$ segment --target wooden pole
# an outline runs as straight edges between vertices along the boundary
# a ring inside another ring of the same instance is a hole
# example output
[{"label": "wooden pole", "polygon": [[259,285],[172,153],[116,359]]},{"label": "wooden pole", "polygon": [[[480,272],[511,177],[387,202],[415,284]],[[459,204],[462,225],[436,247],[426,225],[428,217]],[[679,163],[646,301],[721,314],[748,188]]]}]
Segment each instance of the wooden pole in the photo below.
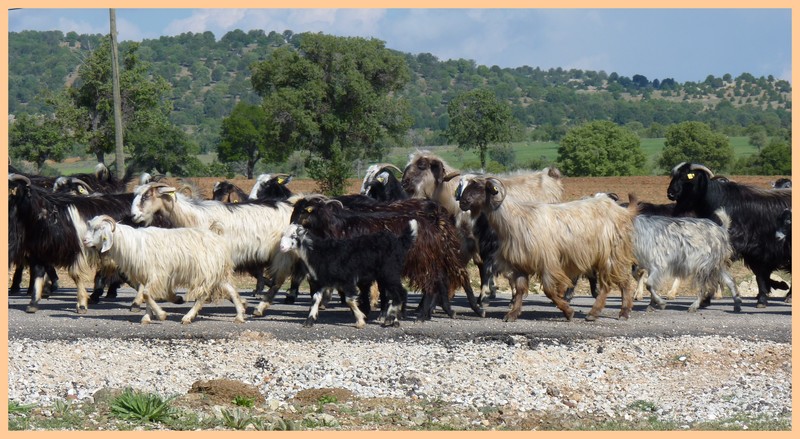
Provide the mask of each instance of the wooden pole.
[{"label": "wooden pole", "polygon": [[110,8],[110,27],[111,43],[112,65],[113,91],[114,114],[115,128],[115,138],[116,174],[118,179],[121,181],[125,174],[124,163],[123,132],[120,85],[117,41],[116,20],[115,9]]}]

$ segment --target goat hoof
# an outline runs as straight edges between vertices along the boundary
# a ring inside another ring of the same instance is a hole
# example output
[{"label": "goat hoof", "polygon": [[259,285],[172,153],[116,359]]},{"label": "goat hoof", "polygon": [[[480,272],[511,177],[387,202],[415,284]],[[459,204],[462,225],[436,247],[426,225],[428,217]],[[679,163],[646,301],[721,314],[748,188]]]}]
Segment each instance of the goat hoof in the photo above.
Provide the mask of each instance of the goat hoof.
[{"label": "goat hoof", "polygon": [[588,314],[585,318],[586,321],[593,322],[597,320],[597,316],[590,314]]},{"label": "goat hoof", "polygon": [[132,304],[130,308],[130,312],[140,312],[141,310],[141,306],[138,304],[134,304],[136,303]]},{"label": "goat hoof", "polygon": [[140,321],[141,324],[149,324],[151,321],[150,317],[147,313],[145,316],[144,315]]},{"label": "goat hoof", "polygon": [[78,307],[76,311],[77,311],[78,314],[86,314],[88,311],[89,310],[85,307]]},{"label": "goat hoof", "polygon": [[107,292],[105,297],[108,298],[117,298],[117,293],[116,291],[112,292],[111,291]]},{"label": "goat hoof", "polygon": [[626,321],[629,319],[630,315],[630,311],[628,310],[620,312],[619,317],[618,319],[621,320]]},{"label": "goat hoof", "polygon": [[286,297],[284,299],[284,303],[287,304],[294,304],[296,299],[297,298],[293,295],[286,295]]},{"label": "goat hoof", "polygon": [[514,322],[516,321],[518,316],[510,313],[506,315],[503,320],[505,322]]},{"label": "goat hoof", "polygon": [[688,312],[692,313],[697,312],[698,308],[693,306],[690,306],[688,310]]},{"label": "goat hoof", "polygon": [[19,287],[15,287],[17,288],[10,288],[8,294],[11,295],[16,295],[20,294],[21,290]]},{"label": "goat hoof", "polygon": [[735,305],[734,308],[734,312],[737,313],[741,312],[741,306],[739,305]]},{"label": "goat hoof", "polygon": [[574,315],[574,310],[571,309],[571,308],[566,312],[564,313],[567,321],[571,321]]},{"label": "goat hoof", "polygon": [[304,327],[311,327],[314,325],[315,321],[313,318],[309,317],[303,324]]},{"label": "goat hoof", "polygon": [[192,323],[192,320],[188,319],[182,319],[181,322],[183,325],[187,325]]},{"label": "goat hoof", "polygon": [[[163,321],[166,320],[168,314],[164,313],[162,314],[157,315],[157,317],[159,321]],[[191,320],[190,321],[191,323]]]},{"label": "goat hoof", "polygon": [[784,300],[784,304],[785,303],[791,304],[792,302],[792,298],[791,296],[787,296]]},{"label": "goat hoof", "polygon": [[767,307],[766,303],[762,303],[760,302],[755,306],[758,308],[765,308]]},{"label": "goat hoof", "polygon": [[98,304],[100,300],[100,296],[99,295],[95,296],[96,295],[91,295],[88,300],[88,303],[91,304]]},{"label": "goat hoof", "polygon": [[38,308],[39,307],[30,305],[31,306],[27,306],[25,312],[28,313],[36,313],[38,310]]},{"label": "goat hoof", "polygon": [[244,317],[240,316],[237,316],[234,320],[235,324],[236,323],[242,324],[246,322],[245,321]]}]

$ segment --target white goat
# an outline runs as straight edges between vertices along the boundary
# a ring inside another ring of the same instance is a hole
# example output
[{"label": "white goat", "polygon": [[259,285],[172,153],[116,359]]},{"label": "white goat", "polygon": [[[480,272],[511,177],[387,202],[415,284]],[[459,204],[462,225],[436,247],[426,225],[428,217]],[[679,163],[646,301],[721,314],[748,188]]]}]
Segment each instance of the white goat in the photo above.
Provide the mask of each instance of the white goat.
[{"label": "white goat", "polygon": [[182,318],[182,323],[187,324],[191,322],[205,303],[227,297],[233,302],[237,312],[235,322],[243,323],[245,308],[231,280],[233,265],[220,229],[214,225],[211,230],[195,228],[165,229],[154,227],[136,229],[123,224],[118,224],[108,215],[99,215],[90,220],[82,242],[88,248],[94,248],[113,259],[132,282],[139,284],[139,292],[148,304],[148,311],[142,319],[142,323],[149,323],[151,311],[160,320],[165,320],[166,314],[154,300],[166,298],[178,286],[188,287],[187,300],[195,301],[194,307]]},{"label": "white goat", "polygon": [[273,284],[253,314],[259,317],[270,306],[277,290],[291,273],[296,260],[296,256],[278,251],[283,230],[289,225],[293,207],[291,202],[281,201],[251,201],[234,204],[226,204],[218,201],[192,199],[177,193],[175,188],[162,183],[150,183],[137,188],[131,209],[134,221],[147,224],[152,220],[155,213],[159,212],[177,227],[197,227],[207,229],[216,221],[224,232],[226,245],[235,266],[240,267],[268,266]]}]

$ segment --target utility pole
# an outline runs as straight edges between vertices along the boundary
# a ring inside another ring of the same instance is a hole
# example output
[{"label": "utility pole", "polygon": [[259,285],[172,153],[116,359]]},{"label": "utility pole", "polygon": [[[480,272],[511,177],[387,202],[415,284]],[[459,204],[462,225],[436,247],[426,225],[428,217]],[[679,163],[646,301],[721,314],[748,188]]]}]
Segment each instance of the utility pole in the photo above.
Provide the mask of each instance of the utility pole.
[{"label": "utility pole", "polygon": [[110,8],[110,25],[111,47],[112,63],[113,93],[115,132],[115,142],[116,170],[117,178],[121,181],[125,173],[124,165],[123,132],[120,85],[117,41],[116,20],[115,9]]}]

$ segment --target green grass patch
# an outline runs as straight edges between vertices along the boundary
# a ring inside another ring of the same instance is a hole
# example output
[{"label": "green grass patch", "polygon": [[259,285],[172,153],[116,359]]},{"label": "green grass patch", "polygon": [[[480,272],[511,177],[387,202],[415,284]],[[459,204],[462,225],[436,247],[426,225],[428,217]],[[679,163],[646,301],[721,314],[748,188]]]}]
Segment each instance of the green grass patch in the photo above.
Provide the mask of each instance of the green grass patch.
[{"label": "green grass patch", "polygon": [[176,414],[176,410],[171,406],[171,401],[175,398],[165,399],[160,396],[155,394],[137,391],[127,388],[116,398],[111,402],[111,410],[112,414],[121,419],[142,422],[162,422],[172,417]]}]

